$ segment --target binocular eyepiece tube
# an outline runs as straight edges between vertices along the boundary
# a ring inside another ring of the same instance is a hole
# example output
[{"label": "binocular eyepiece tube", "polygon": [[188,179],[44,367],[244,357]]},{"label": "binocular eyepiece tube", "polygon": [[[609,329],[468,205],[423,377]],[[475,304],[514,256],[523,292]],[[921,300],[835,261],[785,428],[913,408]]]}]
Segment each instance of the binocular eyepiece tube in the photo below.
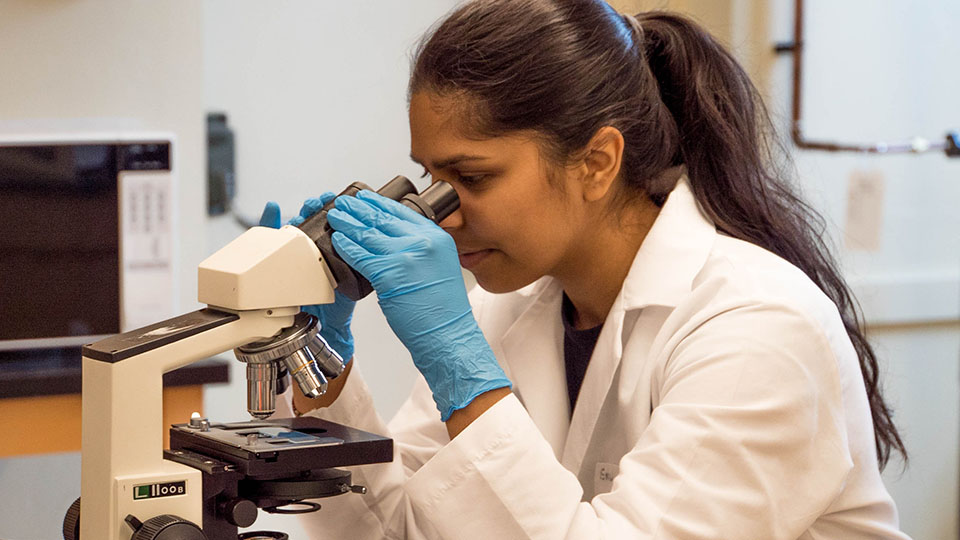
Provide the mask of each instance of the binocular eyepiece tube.
[{"label": "binocular eyepiece tube", "polygon": [[[298,227],[314,241],[336,282],[336,290],[345,296],[356,301],[371,293],[373,289],[369,282],[358,272],[345,263],[332,245],[333,228],[327,223],[327,212],[334,207],[334,201],[330,200],[322,209],[305,220]],[[437,223],[441,221],[459,208],[459,199],[456,192],[450,184],[442,181],[435,182],[418,194],[413,182],[403,176],[397,176],[376,191],[380,195],[397,201]],[[337,196],[354,196],[361,190],[372,190],[369,185],[359,182],[353,182]]]},{"label": "binocular eyepiece tube", "polygon": [[[244,345],[234,350],[237,359],[246,363],[248,412],[255,418],[264,419],[274,414],[279,375],[288,371],[306,396],[315,398],[326,392],[328,380],[338,376],[344,371],[344,360],[319,334],[318,322],[315,316],[302,312],[296,316],[294,325],[269,338]],[[373,291],[367,280],[343,261],[333,248],[331,238],[333,231],[326,219],[327,211],[334,206],[332,202],[297,226],[315,242],[336,282],[336,291],[356,301]],[[418,194],[414,185],[405,177],[397,176],[378,190],[379,194],[397,201],[438,223],[459,208],[459,200],[454,189],[447,182],[436,182]],[[371,189],[367,185],[357,182],[352,184],[338,196],[352,196],[363,189]]]}]

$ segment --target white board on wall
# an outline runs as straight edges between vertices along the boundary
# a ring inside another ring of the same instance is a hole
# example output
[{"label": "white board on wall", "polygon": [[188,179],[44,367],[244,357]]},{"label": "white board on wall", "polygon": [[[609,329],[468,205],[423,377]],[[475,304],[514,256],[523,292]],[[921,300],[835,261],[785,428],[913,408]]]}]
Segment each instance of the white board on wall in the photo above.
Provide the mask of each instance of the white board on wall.
[{"label": "white board on wall", "polygon": [[[938,140],[950,129],[960,129],[960,104],[955,95],[960,86],[960,70],[952,69],[960,53],[960,3],[949,0],[925,0],[921,2],[850,0],[843,2],[812,0],[805,2],[804,40],[803,129],[807,139],[850,143],[903,142],[917,136]],[[858,237],[876,235],[876,242],[845,242],[841,250],[844,267],[861,301],[868,321],[874,325],[960,319],[960,178],[960,159],[949,159],[941,153],[918,155],[875,155],[835,154],[809,151],[796,154],[802,182],[826,211],[834,239],[841,241],[854,228]],[[883,186],[876,190],[857,190],[852,183],[860,182],[866,173]]]}]

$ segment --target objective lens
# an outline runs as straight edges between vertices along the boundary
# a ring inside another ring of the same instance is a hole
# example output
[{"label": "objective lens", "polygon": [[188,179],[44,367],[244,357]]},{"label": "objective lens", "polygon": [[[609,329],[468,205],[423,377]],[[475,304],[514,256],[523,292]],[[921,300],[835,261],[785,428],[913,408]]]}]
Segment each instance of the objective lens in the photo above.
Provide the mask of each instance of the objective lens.
[{"label": "objective lens", "polygon": [[340,354],[330,347],[323,337],[318,334],[315,339],[309,341],[307,345],[317,364],[322,372],[329,380],[337,377],[344,371],[344,361]]},{"label": "objective lens", "polygon": [[293,378],[298,384],[302,392],[308,397],[315,398],[325,393],[327,388],[327,379],[318,367],[314,357],[309,348],[305,347],[284,357],[284,362]]},{"label": "objective lens", "polygon": [[275,410],[275,404],[277,373],[277,363],[272,361],[257,363],[247,363],[247,397],[249,414],[259,419],[264,419],[272,415]]},{"label": "objective lens", "polygon": [[294,325],[281,331],[277,336],[245,345],[234,350],[236,357],[247,364],[248,402],[248,411],[252,416],[262,419],[274,413],[278,370],[287,369],[305,396],[316,398],[326,392],[328,380],[341,374],[344,368],[342,358],[320,336],[316,317],[301,311],[296,317]]}]

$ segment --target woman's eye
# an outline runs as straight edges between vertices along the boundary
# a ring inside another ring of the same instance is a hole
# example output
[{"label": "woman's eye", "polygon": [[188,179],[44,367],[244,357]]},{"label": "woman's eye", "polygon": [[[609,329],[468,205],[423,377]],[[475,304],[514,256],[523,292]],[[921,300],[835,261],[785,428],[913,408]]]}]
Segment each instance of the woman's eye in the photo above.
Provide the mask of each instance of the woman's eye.
[{"label": "woman's eye", "polygon": [[487,177],[487,175],[481,175],[458,175],[457,180],[462,184],[466,186],[476,186],[482,183]]}]

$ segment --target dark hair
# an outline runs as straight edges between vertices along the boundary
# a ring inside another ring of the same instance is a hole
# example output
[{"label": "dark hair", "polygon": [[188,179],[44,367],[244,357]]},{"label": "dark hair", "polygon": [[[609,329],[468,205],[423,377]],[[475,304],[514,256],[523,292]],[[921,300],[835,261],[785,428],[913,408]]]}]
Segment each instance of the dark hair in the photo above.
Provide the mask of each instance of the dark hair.
[{"label": "dark hair", "polygon": [[878,459],[882,469],[895,449],[906,459],[906,451],[881,394],[877,359],[863,332],[860,311],[825,243],[824,220],[793,191],[782,160],[776,159],[782,152],[763,103],[746,73],[725,48],[695,23],[674,13],[652,12],[624,18],[601,0],[478,0],[459,7],[422,41],[415,57],[409,88],[410,96],[419,91],[467,96],[470,106],[462,114],[477,134],[492,135],[528,130],[539,134],[549,155],[558,161],[577,156],[602,126],[619,128],[625,140],[621,171],[627,197],[647,196],[660,205],[673,186],[656,181],[670,167],[685,164],[695,197],[720,231],[769,250],[800,268],[836,305],[858,356],[872,413]]}]

